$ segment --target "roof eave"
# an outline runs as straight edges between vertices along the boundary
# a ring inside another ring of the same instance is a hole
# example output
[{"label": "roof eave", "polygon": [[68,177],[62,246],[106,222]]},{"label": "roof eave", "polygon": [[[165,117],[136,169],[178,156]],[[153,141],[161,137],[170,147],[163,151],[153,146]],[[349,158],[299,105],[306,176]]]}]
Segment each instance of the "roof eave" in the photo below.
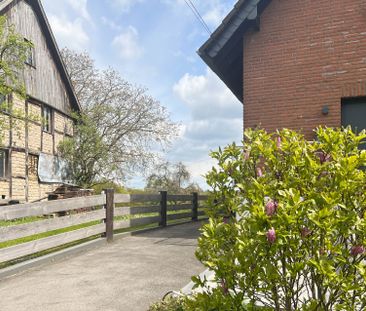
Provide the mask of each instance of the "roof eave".
[{"label": "roof eave", "polygon": [[[64,83],[68,94],[70,98],[70,100],[73,110],[77,112],[81,112],[82,108],[74,90],[73,86],[68,73],[64,62],[54,36],[50,25],[43,7],[40,0],[25,0],[31,5],[37,14],[39,18],[40,25],[43,30],[46,37],[48,46],[54,55],[54,60],[56,64]],[[8,6],[12,4],[15,0],[4,0],[0,2],[0,13],[7,9]]]},{"label": "roof eave", "polygon": [[[238,82],[243,80],[242,73],[237,73],[238,77],[232,77],[232,68],[243,66],[243,37],[246,30],[257,23],[260,12],[258,8],[261,2],[265,2],[270,0],[239,0],[236,4],[233,9],[225,18],[221,24],[210,37],[199,49],[197,52],[202,59],[218,76],[228,87],[241,102],[243,102],[243,84]],[[224,61],[231,58],[235,59],[236,64]]]}]

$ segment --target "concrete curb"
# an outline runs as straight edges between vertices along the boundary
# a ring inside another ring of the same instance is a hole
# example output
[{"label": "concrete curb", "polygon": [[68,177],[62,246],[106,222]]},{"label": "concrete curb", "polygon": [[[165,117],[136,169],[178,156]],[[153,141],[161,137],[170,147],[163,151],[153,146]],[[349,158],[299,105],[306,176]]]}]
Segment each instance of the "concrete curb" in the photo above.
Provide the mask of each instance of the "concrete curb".
[{"label": "concrete curb", "polygon": [[44,265],[56,262],[61,261],[70,257],[75,256],[97,247],[107,244],[106,239],[102,238],[98,238],[98,239],[91,241],[78,245],[53,253],[43,256],[29,260],[23,262],[0,270],[0,282],[7,278],[14,277],[33,269],[37,268]]}]

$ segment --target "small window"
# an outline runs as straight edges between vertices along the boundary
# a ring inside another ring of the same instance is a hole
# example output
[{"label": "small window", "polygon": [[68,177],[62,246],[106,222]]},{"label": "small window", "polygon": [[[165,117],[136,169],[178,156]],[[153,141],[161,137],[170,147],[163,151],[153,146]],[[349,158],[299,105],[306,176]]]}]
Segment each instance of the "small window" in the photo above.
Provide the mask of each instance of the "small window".
[{"label": "small window", "polygon": [[44,106],[42,111],[42,115],[43,131],[50,133],[52,132],[52,112],[50,107]]},{"label": "small window", "polygon": [[31,178],[37,178],[38,174],[38,156],[34,155],[29,155],[28,172],[28,176]]},{"label": "small window", "polygon": [[0,150],[0,178],[4,178],[3,179],[8,177],[8,152],[5,150]]},{"label": "small window", "polygon": [[[33,67],[36,67],[35,56],[35,50],[33,45],[29,47],[28,48],[25,63]],[[23,39],[27,42],[32,43],[29,40],[25,39]]]},{"label": "small window", "polygon": [[5,112],[9,112],[9,107],[7,99],[7,96],[3,94],[0,94],[0,111]]}]

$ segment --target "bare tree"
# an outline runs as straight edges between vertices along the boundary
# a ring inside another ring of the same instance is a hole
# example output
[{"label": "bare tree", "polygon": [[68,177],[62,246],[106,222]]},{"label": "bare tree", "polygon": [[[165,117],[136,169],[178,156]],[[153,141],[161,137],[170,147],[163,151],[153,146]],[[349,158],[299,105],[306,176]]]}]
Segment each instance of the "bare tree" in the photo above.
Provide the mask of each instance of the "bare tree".
[{"label": "bare tree", "polygon": [[183,193],[202,192],[202,190],[198,184],[190,182],[191,176],[186,166],[181,162],[174,164],[167,162],[156,165],[153,173],[148,176],[146,185],[145,189],[150,192],[167,191],[173,193]]},{"label": "bare tree", "polygon": [[[93,184],[101,178],[107,178],[117,180],[124,178],[131,169],[140,170],[154,163],[157,157],[157,150],[165,150],[176,136],[178,132],[178,125],[171,121],[170,116],[166,108],[148,94],[146,89],[133,85],[122,78],[119,72],[111,68],[100,70],[96,68],[93,60],[86,52],[80,53],[67,49],[63,49],[62,54],[72,82],[83,109],[83,118],[87,118],[87,123],[95,127],[102,143],[98,146],[108,150],[107,156],[105,152],[98,163],[98,157],[88,156],[95,161],[90,163],[89,175],[94,177],[83,181],[84,185]],[[70,161],[80,161],[79,165],[74,165],[74,174],[79,175],[85,173],[79,170],[83,165],[83,154],[76,153]],[[60,148],[61,152],[66,158],[70,157],[70,143],[68,148]],[[87,149],[89,153],[93,153],[92,148],[84,148],[83,152]],[[78,148],[75,143],[71,148]]]}]

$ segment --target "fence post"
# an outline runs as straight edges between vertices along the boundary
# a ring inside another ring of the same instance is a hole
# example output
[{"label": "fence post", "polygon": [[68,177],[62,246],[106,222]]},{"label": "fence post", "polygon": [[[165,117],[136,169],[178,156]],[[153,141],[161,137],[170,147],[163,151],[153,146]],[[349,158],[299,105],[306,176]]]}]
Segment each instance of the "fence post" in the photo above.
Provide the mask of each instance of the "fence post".
[{"label": "fence post", "polygon": [[107,240],[107,242],[112,242],[113,240],[114,211],[114,189],[105,189],[104,192],[106,196],[106,202],[105,206],[106,214],[105,222],[106,226],[106,231],[105,236]]},{"label": "fence post", "polygon": [[160,205],[160,212],[161,220],[159,224],[160,226],[165,227],[167,226],[167,191],[160,191],[161,198]]},{"label": "fence post", "polygon": [[193,195],[192,204],[192,221],[197,221],[198,219],[198,193],[194,192],[196,193],[191,194]]}]

